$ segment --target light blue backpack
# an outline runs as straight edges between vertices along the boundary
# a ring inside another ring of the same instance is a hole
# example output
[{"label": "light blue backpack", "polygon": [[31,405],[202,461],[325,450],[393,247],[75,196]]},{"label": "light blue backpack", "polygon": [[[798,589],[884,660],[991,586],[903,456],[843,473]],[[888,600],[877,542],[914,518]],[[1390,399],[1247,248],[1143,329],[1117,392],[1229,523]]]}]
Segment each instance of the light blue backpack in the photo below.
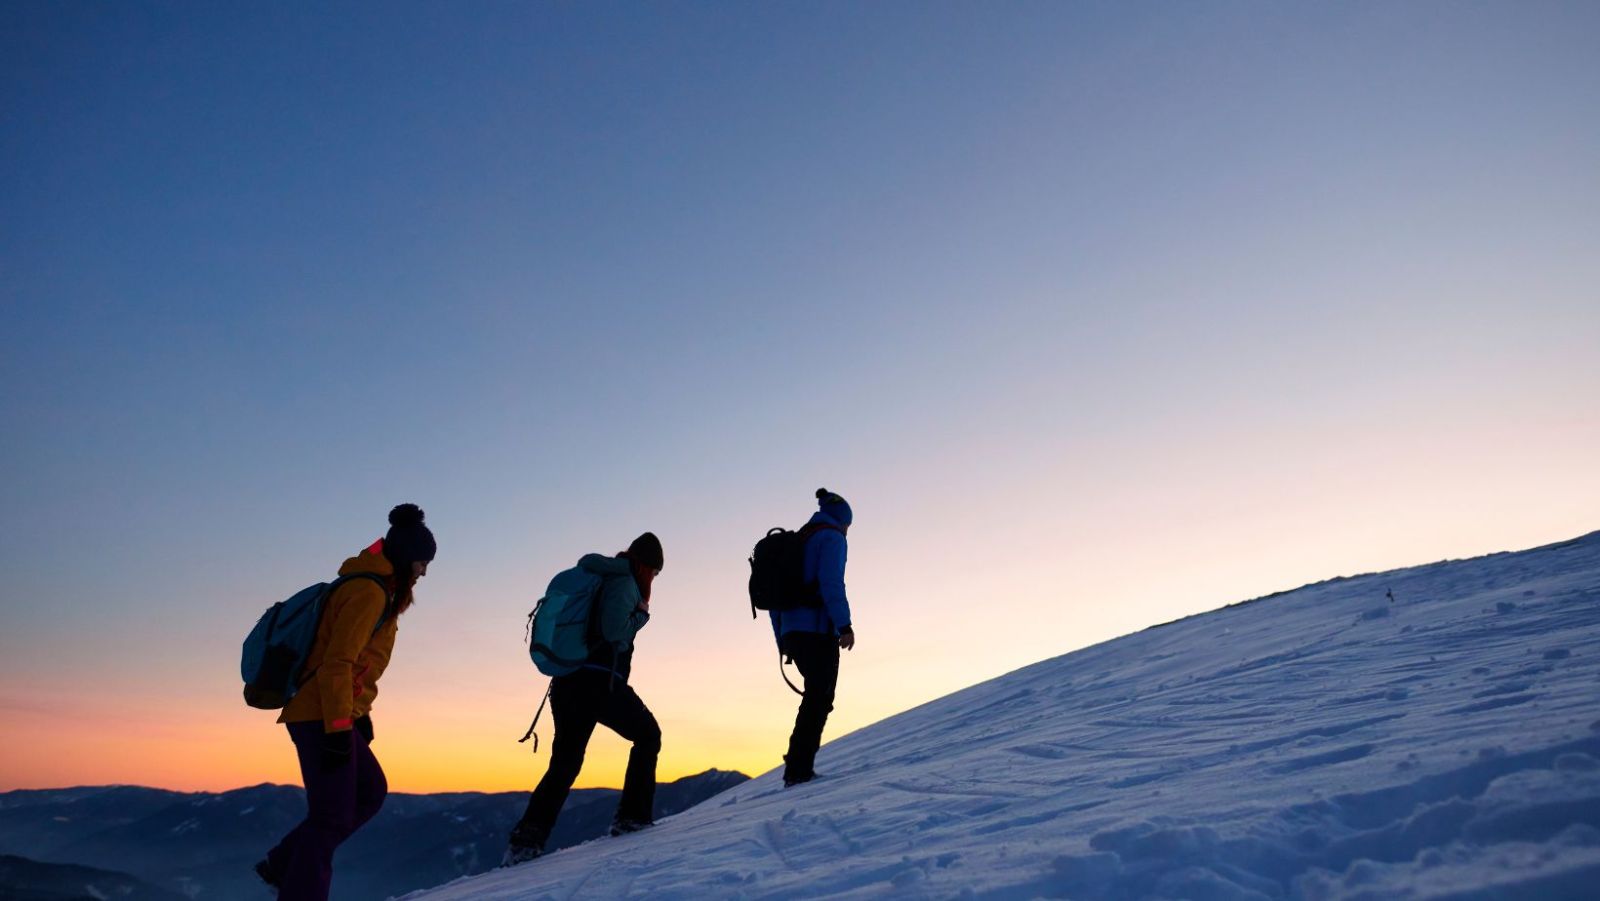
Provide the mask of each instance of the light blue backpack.
[{"label": "light blue backpack", "polygon": [[533,662],[540,672],[552,677],[570,674],[583,665],[590,655],[591,616],[604,579],[604,575],[574,566],[557,574],[550,582],[544,595],[530,614],[529,651]]},{"label": "light blue backpack", "polygon": [[[339,586],[352,579],[365,578],[376,582],[388,594],[388,588],[383,578],[373,573],[358,573],[341,577],[330,583],[315,584],[274,605],[263,614],[245,640],[242,647],[241,674],[244,681],[244,699],[249,706],[261,709],[278,709],[286,706],[311,675],[303,673],[306,660],[312,650],[328,599]],[[390,615],[391,602],[386,600],[385,609],[373,631],[374,635]]]}]

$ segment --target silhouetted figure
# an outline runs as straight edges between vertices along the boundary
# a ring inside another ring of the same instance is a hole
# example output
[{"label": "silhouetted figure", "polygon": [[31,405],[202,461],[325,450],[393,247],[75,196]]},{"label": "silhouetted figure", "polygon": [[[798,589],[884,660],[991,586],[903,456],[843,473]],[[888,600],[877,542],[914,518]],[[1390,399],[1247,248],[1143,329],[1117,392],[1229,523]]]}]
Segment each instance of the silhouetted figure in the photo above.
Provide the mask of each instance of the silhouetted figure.
[{"label": "silhouetted figure", "polygon": [[820,488],[816,493],[820,509],[810,518],[803,560],[803,577],[807,585],[816,585],[816,605],[769,612],[780,651],[794,662],[804,680],[805,688],[785,758],[784,786],[808,782],[815,777],[814,763],[827,719],[833,707],[840,662],[840,649],[852,649],[855,641],[844,578],[847,556],[847,533],[853,518],[851,507],[841,496]]},{"label": "silhouetted figure", "polygon": [[280,714],[297,751],[308,803],[308,816],[255,866],[264,882],[278,889],[280,901],[324,901],[329,897],[334,850],[378,812],[388,794],[386,777],[370,746],[375,736],[370,713],[380,679],[390,660],[397,633],[397,618],[412,606],[415,582],[424,575],[436,552],[435,538],[424,524],[424,512],[414,504],[402,504],[390,511],[387,535],[341,566],[339,575],[374,574],[379,579],[355,578],[340,584],[328,598],[305,671],[312,674]]},{"label": "silhouetted figure", "polygon": [[575,672],[552,679],[549,700],[555,724],[551,758],[546,772],[531,796],[524,815],[512,831],[502,866],[513,865],[539,857],[580,769],[595,726],[604,725],[632,743],[623,789],[610,833],[614,836],[652,826],[656,765],[662,738],[656,719],[628,683],[635,635],[648,622],[651,584],[663,567],[663,548],[655,535],[646,531],[614,558],[592,553],[580,559],[579,566],[604,576],[590,612],[590,654],[587,662]]}]

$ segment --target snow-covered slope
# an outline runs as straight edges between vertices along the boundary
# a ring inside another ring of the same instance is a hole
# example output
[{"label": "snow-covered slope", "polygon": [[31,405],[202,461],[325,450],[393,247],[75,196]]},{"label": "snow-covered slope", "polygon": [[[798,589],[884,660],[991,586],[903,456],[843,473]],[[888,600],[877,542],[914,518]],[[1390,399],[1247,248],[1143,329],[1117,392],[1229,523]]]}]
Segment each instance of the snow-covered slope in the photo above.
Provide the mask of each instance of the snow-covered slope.
[{"label": "snow-covered slope", "polygon": [[1600,533],[1550,547],[1322,583],[1145,631],[1017,671],[860,730],[824,747],[817,765],[828,777],[787,791],[770,772],[640,834],[595,842],[418,895],[430,899],[899,897],[1070,898],[1600,898]]}]

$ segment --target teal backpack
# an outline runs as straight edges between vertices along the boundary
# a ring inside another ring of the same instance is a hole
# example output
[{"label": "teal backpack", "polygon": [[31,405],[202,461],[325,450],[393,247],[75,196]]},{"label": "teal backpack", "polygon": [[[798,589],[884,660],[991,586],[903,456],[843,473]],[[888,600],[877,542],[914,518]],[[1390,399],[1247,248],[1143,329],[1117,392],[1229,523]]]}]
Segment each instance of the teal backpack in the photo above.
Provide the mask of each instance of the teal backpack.
[{"label": "teal backpack", "polygon": [[533,662],[540,672],[552,677],[570,674],[584,664],[590,655],[591,619],[605,577],[577,566],[558,573],[551,581],[544,595],[529,616],[529,651]]},{"label": "teal backpack", "polygon": [[393,601],[383,577],[373,573],[357,573],[341,577],[330,583],[315,584],[272,606],[263,614],[242,645],[241,672],[244,683],[244,699],[249,706],[261,709],[277,709],[285,707],[312,675],[303,669],[316,639],[327,601],[339,586],[353,579],[371,579],[384,590],[386,598],[385,608],[373,630],[374,636],[391,614]]},{"label": "teal backpack", "polygon": [[[545,593],[528,617],[528,644],[532,661],[541,673],[555,678],[574,672],[586,662],[591,652],[590,638],[596,626],[592,620],[597,611],[596,602],[606,577],[578,566],[558,573],[551,581]],[[532,749],[537,753],[538,741],[535,730],[550,693],[548,688],[531,724],[519,743],[533,741]]]}]

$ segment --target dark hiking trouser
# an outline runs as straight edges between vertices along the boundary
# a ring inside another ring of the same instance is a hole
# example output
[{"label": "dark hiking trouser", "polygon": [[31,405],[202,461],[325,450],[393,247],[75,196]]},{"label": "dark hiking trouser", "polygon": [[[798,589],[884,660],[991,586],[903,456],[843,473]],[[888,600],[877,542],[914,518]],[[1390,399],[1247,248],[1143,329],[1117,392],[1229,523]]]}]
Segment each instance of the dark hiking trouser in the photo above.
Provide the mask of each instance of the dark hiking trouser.
[{"label": "dark hiking trouser", "polygon": [[513,837],[547,839],[581,769],[588,743],[597,724],[606,726],[632,744],[616,819],[640,822],[653,822],[656,764],[661,745],[661,732],[654,717],[631,687],[621,682],[613,683],[611,673],[585,669],[553,680],[549,699],[555,726],[551,757],[545,774],[531,796],[525,813],[513,833]]},{"label": "dark hiking trouser", "polygon": [[835,636],[822,633],[796,631],[782,635],[782,651],[793,660],[804,680],[805,694],[801,701],[785,760],[786,764],[784,777],[786,781],[804,780],[814,775],[814,763],[828,715],[833,708],[841,653]]},{"label": "dark hiking trouser", "polygon": [[280,875],[279,901],[326,901],[329,895],[335,849],[381,810],[387,793],[387,780],[364,735],[353,731],[350,760],[332,770],[325,769],[322,757],[323,725],[319,720],[286,724],[297,751],[308,804],[307,818],[292,830],[267,855],[269,867]]}]

